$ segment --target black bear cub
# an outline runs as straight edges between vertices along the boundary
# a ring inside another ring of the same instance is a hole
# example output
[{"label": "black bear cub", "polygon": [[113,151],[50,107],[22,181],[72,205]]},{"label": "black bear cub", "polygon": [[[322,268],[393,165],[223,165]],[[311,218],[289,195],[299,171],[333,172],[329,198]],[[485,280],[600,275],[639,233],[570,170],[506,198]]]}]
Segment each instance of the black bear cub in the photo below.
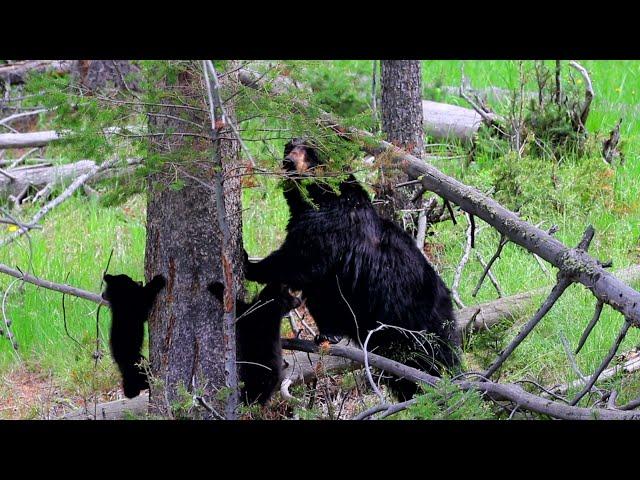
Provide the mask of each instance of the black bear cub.
[{"label": "black bear cub", "polygon": [[[305,139],[296,139],[285,145],[283,167],[287,174],[283,192],[291,212],[286,237],[281,247],[258,263],[245,262],[246,279],[263,283],[282,283],[295,290],[301,290],[307,306],[320,331],[319,340],[337,341],[342,335],[364,342],[369,332],[384,323],[390,327],[372,335],[368,346],[370,351],[386,356],[435,375],[441,374],[444,368],[455,368],[459,361],[457,350],[460,340],[456,329],[450,294],[448,288],[417,247],[414,239],[395,223],[380,217],[373,207],[368,194],[353,175],[349,175],[335,188],[323,183],[322,172],[326,164],[315,149]],[[399,399],[406,400],[416,393],[418,387],[407,379],[390,379],[389,386]]]},{"label": "black bear cub", "polygon": [[[290,294],[287,288],[279,284],[271,283],[266,285],[256,298],[248,303],[236,298],[236,332],[238,375],[243,385],[241,392],[242,401],[248,405],[256,403],[265,405],[271,397],[281,381],[283,361],[280,331],[282,317],[301,304],[301,300]],[[224,285],[218,281],[208,285],[208,289],[221,303],[223,300]]]},{"label": "black bear cub", "polygon": [[144,335],[144,324],[147,319],[156,296],[165,285],[165,278],[161,275],[157,275],[148,283],[144,286],[124,274],[116,275],[104,274],[104,280],[107,286],[101,297],[110,303],[112,320],[110,336],[110,345],[112,354],[122,376],[124,394],[128,398],[136,397],[141,391],[149,387],[147,377],[143,369],[139,364],[144,358],[141,352]]}]

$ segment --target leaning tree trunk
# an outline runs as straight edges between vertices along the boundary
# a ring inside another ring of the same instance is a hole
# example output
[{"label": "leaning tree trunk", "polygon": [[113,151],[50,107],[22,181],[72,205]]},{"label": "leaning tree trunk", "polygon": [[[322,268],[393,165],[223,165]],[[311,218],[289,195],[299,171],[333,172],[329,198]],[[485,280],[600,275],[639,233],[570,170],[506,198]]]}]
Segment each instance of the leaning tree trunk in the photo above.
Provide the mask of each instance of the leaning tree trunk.
[{"label": "leaning tree trunk", "polygon": [[[155,138],[152,150],[166,158],[160,170],[149,177],[145,274],[147,280],[160,273],[166,277],[167,285],[160,294],[149,319],[150,359],[151,373],[156,382],[151,382],[151,407],[153,411],[169,416],[175,416],[170,407],[175,402],[191,405],[191,396],[185,397],[184,392],[203,397],[206,410],[200,410],[206,418],[224,414],[226,407],[224,396],[227,377],[225,373],[224,341],[221,305],[207,291],[208,282],[222,280],[221,255],[221,234],[218,226],[214,186],[214,173],[211,144],[207,139],[172,134]],[[210,131],[202,73],[197,63],[182,64],[176,79],[170,87],[165,77],[159,86],[167,91],[165,103],[182,102],[203,109],[198,110],[176,106],[164,106],[148,112],[151,133],[175,132],[205,134]],[[232,164],[238,156],[238,144],[230,140],[232,132],[223,132],[220,148],[225,176],[224,190],[227,223],[231,232],[231,248],[236,292],[242,292],[242,261],[240,179]],[[231,105],[226,105],[228,115],[233,116]],[[199,416],[194,409],[188,416]]]},{"label": "leaning tree trunk", "polygon": [[[421,93],[421,62],[412,60],[384,60],[380,63],[382,68],[381,79],[381,91],[382,129],[389,142],[406,150],[418,157],[424,156],[423,125],[423,113]],[[413,192],[411,188],[395,189],[395,185],[407,180],[406,174],[400,173],[386,165],[382,165],[380,171],[380,180],[376,188],[376,196],[384,202],[377,206],[378,211],[384,218],[395,219],[399,210],[409,209]]]}]

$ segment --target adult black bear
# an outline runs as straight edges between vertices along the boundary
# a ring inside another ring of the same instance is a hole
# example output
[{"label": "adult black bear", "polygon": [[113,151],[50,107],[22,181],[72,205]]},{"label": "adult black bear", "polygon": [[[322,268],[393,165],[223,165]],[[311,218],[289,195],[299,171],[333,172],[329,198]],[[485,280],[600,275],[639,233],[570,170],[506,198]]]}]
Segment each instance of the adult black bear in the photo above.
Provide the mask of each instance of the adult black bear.
[{"label": "adult black bear", "polygon": [[128,398],[136,397],[141,391],[149,387],[147,377],[143,369],[139,364],[144,358],[141,352],[144,335],[144,324],[147,319],[156,296],[166,283],[163,275],[157,275],[143,287],[142,282],[136,282],[125,274],[115,275],[104,274],[104,279],[106,287],[102,297],[110,303],[112,320],[110,338],[111,352],[122,376],[124,394]]},{"label": "adult black bear", "polygon": [[[284,190],[291,214],[287,229],[287,235],[281,247],[258,263],[245,262],[246,279],[263,283],[282,283],[295,290],[302,290],[307,306],[320,331],[319,340],[337,341],[343,335],[364,343],[368,332],[383,323],[397,328],[387,328],[372,334],[367,349],[433,374],[441,374],[441,367],[455,367],[458,362],[457,348],[459,341],[456,331],[449,290],[416,246],[413,238],[393,222],[380,218],[373,208],[368,194],[352,174],[339,184],[339,193],[313,175],[323,164],[315,149],[303,140],[296,139],[285,145],[283,165],[288,174]],[[394,394],[402,400],[410,398],[417,390],[415,383],[402,379],[392,379],[389,385]]]},{"label": "adult black bear", "polygon": [[[301,302],[298,298],[291,295],[286,287],[276,284],[267,284],[254,301],[247,303],[240,299],[236,299],[236,333],[238,369],[239,378],[243,385],[241,392],[241,398],[248,406],[256,402],[264,406],[270,398],[281,381],[283,361],[280,334],[280,329],[282,317],[291,310],[298,307]],[[219,301],[223,301],[224,285],[219,282],[214,282],[208,285],[208,289]]]}]

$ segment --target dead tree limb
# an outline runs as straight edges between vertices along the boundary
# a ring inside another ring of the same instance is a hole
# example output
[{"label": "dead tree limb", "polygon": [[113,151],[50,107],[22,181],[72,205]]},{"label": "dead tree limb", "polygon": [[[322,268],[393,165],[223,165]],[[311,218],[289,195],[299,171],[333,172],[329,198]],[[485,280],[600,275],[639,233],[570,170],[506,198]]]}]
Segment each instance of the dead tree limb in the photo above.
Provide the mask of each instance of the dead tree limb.
[{"label": "dead tree limb", "polygon": [[479,291],[484,280],[488,274],[494,262],[499,258],[503,248],[509,241],[503,234],[500,239],[498,247],[495,253],[486,265],[479,279],[477,284],[472,293],[472,296],[475,297]]},{"label": "dead tree limb", "polygon": [[86,299],[95,303],[109,306],[108,302],[102,299],[101,295],[83,290],[66,284],[60,284],[36,277],[28,273],[24,273],[3,264],[0,264],[0,272],[11,276],[32,284],[51,290]]},{"label": "dead tree limb", "polygon": [[600,318],[601,313],[604,305],[602,301],[598,300],[595,309],[594,314],[591,320],[587,326],[581,337],[575,350],[575,354],[579,353],[591,332]]},{"label": "dead tree limb", "polygon": [[[8,149],[38,147],[43,147],[54,141],[71,136],[73,132],[69,131],[58,132],[50,130],[46,131],[23,133],[8,133],[0,134],[0,149]],[[132,125],[125,127],[108,127],[95,134],[102,135],[115,135],[127,138],[136,138],[154,135],[146,132],[145,128],[140,126]],[[182,136],[180,135],[190,135],[186,133],[174,132],[170,135]]]},{"label": "dead tree limb", "polygon": [[[545,301],[535,314],[506,348],[500,353],[498,357],[487,370],[483,375],[487,379],[493,375],[520,344],[531,332],[541,320],[550,310],[566,289],[572,282],[561,270],[558,275],[558,281]],[[580,251],[586,252],[595,233],[593,227],[589,226],[586,230],[577,248]]]},{"label": "dead tree limb", "polygon": [[[478,260],[481,265],[486,271],[489,278],[497,293],[499,298],[501,298],[504,296],[501,288],[499,283],[487,264],[482,257],[482,255],[476,249],[475,253]],[[471,295],[475,297],[475,294],[477,294],[477,291],[473,291],[476,293]]]},{"label": "dead tree limb", "polygon": [[[640,420],[640,412],[603,409],[572,406],[546,399],[527,392],[519,386],[512,384],[501,384],[489,381],[480,382],[476,381],[458,380],[453,382],[463,390],[476,390],[495,401],[508,401],[516,403],[523,409],[561,419],[574,420],[591,420],[595,419],[610,420],[625,420],[629,419]],[[435,386],[441,379],[389,359],[372,353],[368,353],[368,361],[370,365],[402,378],[431,386]],[[364,363],[364,351],[355,348],[341,345],[332,345],[320,347],[311,341],[295,339],[282,339],[284,349],[335,355],[350,359],[359,363]]]},{"label": "dead tree limb", "polygon": [[604,161],[610,165],[614,166],[615,163],[622,164],[624,161],[624,154],[619,150],[620,136],[620,126],[622,121],[621,117],[611,132],[609,138],[603,142],[603,147],[602,154]]},{"label": "dead tree limb", "polygon": [[590,110],[590,106],[594,97],[594,91],[590,77],[586,69],[576,61],[570,61],[568,64],[579,72],[585,81],[585,99],[581,107],[581,110],[578,116],[577,120],[579,120],[577,127],[578,127],[578,131],[584,131],[586,128],[586,123]]},{"label": "dead tree limb", "polygon": [[[67,164],[57,165],[49,164],[14,168],[5,171],[12,178],[0,175],[0,197],[4,195],[14,195],[23,190],[25,186],[31,186],[39,188],[46,185],[68,184],[74,179],[82,175],[90,173],[100,167],[92,160],[79,160],[79,161]],[[141,159],[127,159],[127,167],[102,172],[90,180],[104,179],[109,176],[118,175],[132,172],[141,162]]]},{"label": "dead tree limb", "polygon": [[0,134],[0,149],[8,149],[23,148],[40,147],[45,146],[54,141],[60,139],[60,134],[52,130],[48,131],[23,133],[10,133]]},{"label": "dead tree limb", "polygon": [[596,382],[601,374],[603,373],[617,352],[620,345],[624,339],[628,331],[631,326],[630,322],[625,320],[615,341],[607,355],[593,374],[588,382],[570,403],[571,407],[575,405],[589,392]]},{"label": "dead tree limb", "polygon": [[8,127],[10,123],[21,118],[35,115],[49,111],[43,108],[43,109],[32,110],[13,114],[1,119],[0,120],[0,125]]},{"label": "dead tree limb", "polygon": [[[635,357],[626,361],[621,365],[617,365],[607,369],[599,376],[596,383],[613,377],[620,373],[629,374],[640,371],[640,357]],[[551,389],[551,392],[562,395],[566,394],[570,390],[584,385],[586,383],[579,379],[570,383],[557,386]]]},{"label": "dead tree limb", "polygon": [[[95,175],[100,172],[115,165],[119,161],[118,157],[104,162],[93,170],[78,177],[58,196],[43,206],[32,218],[30,222],[26,222],[26,224],[35,225],[50,211],[66,200],[68,198],[79,188],[86,182]],[[0,243],[0,247],[7,245],[27,232],[28,228],[21,227],[19,230],[4,238]]]},{"label": "dead tree limb", "polygon": [[464,308],[465,306],[459,296],[458,289],[463,269],[468,261],[473,242],[473,223],[471,215],[467,215],[468,227],[466,233],[466,242],[464,252],[458,265],[455,271],[453,283],[451,289],[452,297],[459,308]]},{"label": "dead tree limb", "polygon": [[494,374],[517,347],[529,334],[538,323],[545,316],[571,283],[565,276],[560,275],[558,282],[554,287],[552,291],[545,301],[532,318],[525,325],[518,334],[507,347],[500,353],[498,357],[491,365],[483,375],[484,377],[489,378]]}]

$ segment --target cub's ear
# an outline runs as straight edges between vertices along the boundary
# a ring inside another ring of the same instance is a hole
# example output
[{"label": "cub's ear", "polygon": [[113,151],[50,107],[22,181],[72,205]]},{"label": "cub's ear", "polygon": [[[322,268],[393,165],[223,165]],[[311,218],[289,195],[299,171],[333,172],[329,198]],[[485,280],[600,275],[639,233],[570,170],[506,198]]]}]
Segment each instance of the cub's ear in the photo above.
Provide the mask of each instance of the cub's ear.
[{"label": "cub's ear", "polygon": [[223,301],[224,287],[224,285],[220,282],[211,282],[207,287],[208,291],[211,293],[221,302]]},{"label": "cub's ear", "polygon": [[104,281],[108,283],[109,282],[114,278],[112,275],[108,274],[104,274],[103,279]]},{"label": "cub's ear", "polygon": [[299,297],[295,296],[292,296],[291,303],[291,309],[296,309],[302,305],[302,301]]},{"label": "cub's ear", "polygon": [[163,275],[159,274],[155,276],[154,276],[152,280],[148,283],[147,284],[145,288],[150,288],[156,291],[160,291],[161,289],[165,287],[166,283],[165,277]]}]

